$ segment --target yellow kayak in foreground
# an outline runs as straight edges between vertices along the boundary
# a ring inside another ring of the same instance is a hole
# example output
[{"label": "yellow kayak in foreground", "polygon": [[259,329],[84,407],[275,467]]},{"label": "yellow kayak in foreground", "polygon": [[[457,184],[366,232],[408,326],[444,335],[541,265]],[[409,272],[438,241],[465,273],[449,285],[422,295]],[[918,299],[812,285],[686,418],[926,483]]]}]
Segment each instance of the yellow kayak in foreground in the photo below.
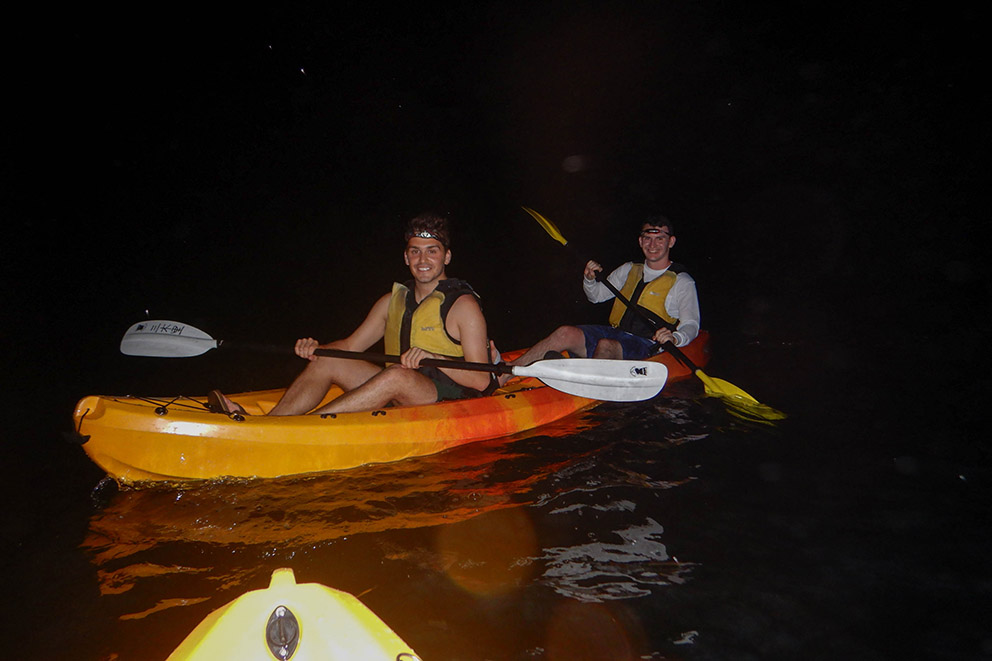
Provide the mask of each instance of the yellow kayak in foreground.
[{"label": "yellow kayak in foreground", "polygon": [[[529,377],[515,377],[491,396],[411,407],[391,407],[370,411],[325,415],[267,416],[284,391],[270,390],[230,395],[249,415],[227,415],[208,411],[205,397],[144,397],[88,396],[79,401],[74,412],[75,431],[87,456],[120,483],[171,482],[225,478],[269,478],[337,470],[437,453],[470,442],[504,437],[536,429],[598,405],[600,401],[563,393]],[[682,350],[703,367],[709,360],[708,334],[704,332]],[[668,366],[668,382],[691,378],[691,372],[671,356],[663,353],[652,359]],[[328,393],[326,402],[341,394],[337,388]]]},{"label": "yellow kayak in foreground", "polygon": [[419,661],[414,651],[380,619],[353,595],[315,583],[297,584],[292,569],[282,568],[274,571],[268,588],[249,592],[209,614],[168,657],[169,661],[274,661],[331,661],[344,660]]}]

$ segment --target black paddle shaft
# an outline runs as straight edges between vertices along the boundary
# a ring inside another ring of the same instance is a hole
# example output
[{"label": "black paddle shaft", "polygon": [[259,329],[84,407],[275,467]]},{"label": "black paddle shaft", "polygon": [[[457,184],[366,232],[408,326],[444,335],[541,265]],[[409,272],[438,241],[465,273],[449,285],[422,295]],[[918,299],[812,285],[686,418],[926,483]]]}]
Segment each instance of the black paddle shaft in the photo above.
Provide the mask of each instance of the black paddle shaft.
[{"label": "black paddle shaft", "polygon": [[[421,366],[486,372],[498,374],[512,374],[512,367],[504,363],[494,364],[470,362],[455,359],[451,360],[425,358],[420,361]],[[365,352],[356,352],[336,349],[318,348],[313,353],[318,356],[359,360],[363,360],[376,364],[397,363],[401,360],[400,356]],[[295,353],[292,349],[282,346],[260,345],[219,341],[218,347],[241,349],[274,353]]]}]

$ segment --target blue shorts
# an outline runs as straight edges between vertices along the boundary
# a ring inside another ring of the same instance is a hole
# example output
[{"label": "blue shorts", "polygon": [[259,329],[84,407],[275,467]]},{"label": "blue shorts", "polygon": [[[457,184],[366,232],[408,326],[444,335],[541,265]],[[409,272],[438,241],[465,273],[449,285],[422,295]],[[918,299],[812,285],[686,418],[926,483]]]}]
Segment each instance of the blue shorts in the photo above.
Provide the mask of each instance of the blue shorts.
[{"label": "blue shorts", "polygon": [[602,339],[609,339],[618,341],[621,345],[623,358],[627,360],[641,360],[657,352],[657,348],[653,339],[641,337],[615,328],[611,326],[595,325],[579,325],[577,327],[584,332],[587,357],[593,357],[598,342]]}]

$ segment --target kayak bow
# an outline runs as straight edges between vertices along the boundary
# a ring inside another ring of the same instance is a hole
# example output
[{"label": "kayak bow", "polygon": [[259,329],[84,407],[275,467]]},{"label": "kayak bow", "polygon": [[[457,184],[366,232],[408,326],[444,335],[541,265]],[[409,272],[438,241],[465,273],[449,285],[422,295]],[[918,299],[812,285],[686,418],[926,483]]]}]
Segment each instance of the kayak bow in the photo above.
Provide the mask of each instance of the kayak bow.
[{"label": "kayak bow", "polygon": [[282,568],[274,571],[268,588],[249,592],[209,614],[168,657],[168,661],[216,661],[222,659],[245,661],[338,661],[362,659],[372,661],[418,661],[415,651],[353,595],[315,583],[297,584],[292,569]]}]

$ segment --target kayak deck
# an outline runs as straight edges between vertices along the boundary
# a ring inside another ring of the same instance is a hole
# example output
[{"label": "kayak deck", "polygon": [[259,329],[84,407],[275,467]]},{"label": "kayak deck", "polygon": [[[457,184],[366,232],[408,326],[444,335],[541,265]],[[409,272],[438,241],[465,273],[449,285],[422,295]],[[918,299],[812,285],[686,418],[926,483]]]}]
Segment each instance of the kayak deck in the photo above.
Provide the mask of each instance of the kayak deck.
[{"label": "kayak deck", "polygon": [[[74,412],[75,427],[88,457],[120,483],[201,480],[223,478],[270,478],[352,468],[367,464],[395,461],[439,452],[471,442],[508,436],[535,429],[599,405],[599,401],[562,393],[533,378],[514,378],[491,396],[437,403],[425,406],[387,407],[371,411],[319,415],[266,416],[285,390],[279,389],[229,395],[250,415],[230,417],[207,410],[205,397],[141,398],[137,397],[89,396],[79,401]],[[708,335],[703,333],[682,351],[701,368],[709,361]],[[652,359],[667,364],[670,381],[690,378],[690,371],[665,353]],[[324,400],[328,402],[342,392],[334,387]]]},{"label": "kayak deck", "polygon": [[315,583],[296,584],[293,569],[282,568],[274,571],[268,588],[251,591],[210,613],[168,657],[169,661],[183,661],[229,659],[269,661],[280,658],[327,660],[363,659],[389,661],[418,658],[410,647],[354,595]]}]

